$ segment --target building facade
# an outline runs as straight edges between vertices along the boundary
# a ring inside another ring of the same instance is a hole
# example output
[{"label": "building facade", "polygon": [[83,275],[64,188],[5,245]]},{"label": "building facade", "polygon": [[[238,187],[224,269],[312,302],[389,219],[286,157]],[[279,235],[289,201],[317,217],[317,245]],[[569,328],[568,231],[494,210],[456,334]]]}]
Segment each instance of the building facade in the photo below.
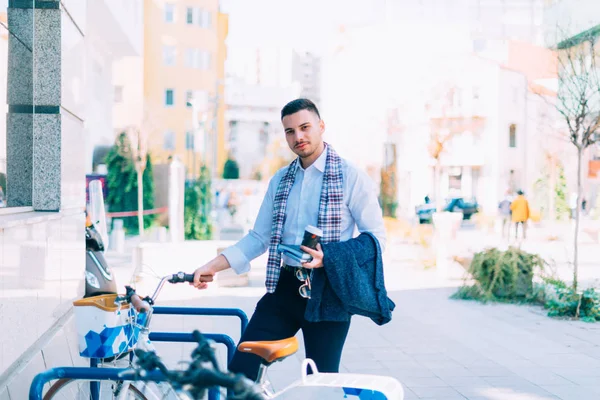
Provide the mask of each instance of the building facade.
[{"label": "building facade", "polygon": [[[86,173],[103,172],[103,158],[108,148],[114,144],[114,126],[123,119],[122,113],[113,107],[113,100],[132,97],[131,89],[139,85],[141,76],[139,73],[130,78],[133,85],[116,89],[114,85],[123,75],[123,69],[135,67],[143,55],[143,0],[134,0],[118,4],[108,1],[87,1],[86,14],[87,23],[85,68],[87,76],[84,104],[86,116],[85,128],[86,132]],[[135,118],[139,110],[129,110],[130,118]],[[113,28],[107,32],[107,26]]]},{"label": "building facade", "polygon": [[[422,203],[426,194],[432,199],[438,189],[441,197],[459,196],[476,199],[486,212],[496,213],[497,204],[508,188],[532,192],[541,167],[536,145],[548,125],[557,118],[545,99],[540,103],[536,90],[547,90],[541,83],[556,77],[555,60],[543,45],[543,1],[520,1],[508,2],[463,0],[448,2],[426,1],[419,2],[388,2],[386,23],[369,26],[343,26],[333,40],[323,65],[323,111],[327,118],[329,139],[348,157],[372,172],[374,179],[384,161],[384,149],[396,143],[399,213],[413,217],[415,206]],[[442,172],[439,189],[434,184],[434,164],[429,149],[433,135],[452,133],[440,160]],[[396,115],[393,128],[389,124],[389,113]],[[543,94],[551,99],[555,92],[549,90]]]},{"label": "building facade", "polygon": [[85,171],[90,169],[89,157],[96,135],[112,135],[112,127],[103,118],[108,118],[112,104],[111,62],[118,57],[135,53],[132,37],[141,1],[116,2],[107,0],[67,1],[12,1],[0,9],[1,28],[8,52],[0,52],[0,82],[4,82],[6,117],[5,124],[0,126],[3,139],[0,145],[6,179],[6,207],[0,209],[0,325],[3,329],[0,344],[0,399],[27,399],[29,386],[34,375],[48,368],[78,364],[78,342],[72,316],[72,302],[83,295],[85,259],[84,250]]},{"label": "building facade", "polygon": [[153,156],[153,161],[159,163],[167,161],[169,157],[176,155],[185,163],[189,172],[199,169],[201,163],[206,163],[214,173],[220,171],[225,160],[224,141],[224,61],[226,57],[225,42],[228,26],[227,16],[219,11],[219,0],[201,1],[154,1],[146,0],[144,11],[144,72],[142,129],[147,136],[149,150]]},{"label": "building facade", "polygon": [[226,91],[226,119],[228,126],[226,139],[228,155],[238,163],[240,170],[240,179],[255,179],[270,178],[277,163],[290,159],[293,154],[287,145],[281,123],[281,109],[285,104],[298,96],[293,87],[283,87],[256,85],[247,84],[234,79],[229,79]]},{"label": "building facade", "polygon": [[292,76],[294,81],[296,81],[301,89],[300,96],[311,100],[317,105],[321,104],[321,58],[310,52],[298,52],[294,51],[293,55],[292,70]]}]

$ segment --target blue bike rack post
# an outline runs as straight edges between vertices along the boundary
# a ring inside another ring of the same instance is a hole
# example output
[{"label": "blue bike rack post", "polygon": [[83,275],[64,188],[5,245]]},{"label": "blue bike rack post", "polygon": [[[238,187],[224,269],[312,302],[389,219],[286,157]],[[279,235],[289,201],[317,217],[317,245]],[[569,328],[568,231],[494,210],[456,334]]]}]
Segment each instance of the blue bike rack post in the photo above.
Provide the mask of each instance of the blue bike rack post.
[{"label": "blue bike rack post", "polygon": [[[240,318],[240,337],[243,333],[248,325],[248,318],[246,314],[243,310],[236,308],[213,308],[191,307],[175,307],[153,306],[153,314],[172,315],[220,316],[232,316]],[[150,341],[163,342],[196,342],[191,333],[163,332],[151,332],[149,336]],[[206,338],[225,345],[227,348],[227,360],[229,364],[235,352],[235,343],[230,336],[222,334],[203,334]],[[211,388],[208,393],[208,400],[220,400],[220,393],[219,388]]]},{"label": "blue bike rack post", "polygon": [[[90,393],[92,400],[98,400],[100,393],[99,380],[128,380],[118,375],[127,369],[113,368],[98,368],[98,359],[91,358],[90,363],[90,368],[70,367],[54,368],[36,375],[30,387],[30,400],[42,400],[43,386],[51,380],[65,378],[90,380]],[[242,335],[248,324],[248,317],[241,309],[231,308],[209,308],[187,307],[163,307],[155,306],[152,314],[176,315],[221,316],[234,316],[240,319]],[[151,332],[149,337],[150,341],[165,342],[196,342],[191,333],[163,332]],[[235,343],[230,336],[223,334],[203,334],[206,338],[225,345],[227,349],[227,359],[229,364],[235,351]],[[138,376],[137,380],[159,382],[163,382],[165,378],[160,371],[152,371],[142,378]],[[208,395],[208,400],[220,400],[219,388],[209,388]]]},{"label": "blue bike rack post", "polygon": [[[90,384],[90,394],[91,400],[99,400],[100,390],[100,385],[98,381],[91,381]],[[90,366],[91,368],[95,368],[97,367],[99,363],[98,359],[94,358],[90,358]]]},{"label": "blue bike rack post", "polygon": [[188,307],[173,307],[155,306],[153,309],[153,314],[178,315],[187,315],[210,316],[234,316],[239,318],[241,323],[241,335],[244,332],[248,324],[248,318],[246,314],[243,310],[235,308],[210,308]]},{"label": "blue bike rack post", "polygon": [[[29,394],[29,400],[43,400],[43,386],[53,380],[66,378],[70,379],[91,380],[90,385],[95,384],[95,395],[91,394],[92,398],[99,399],[99,381],[108,380],[116,381],[123,380],[131,380],[149,382],[162,382],[166,381],[165,377],[161,372],[157,370],[146,373],[144,376],[138,376],[134,378],[131,374],[131,370],[127,368],[97,368],[75,367],[58,367],[43,372],[36,375],[31,384]],[[220,400],[220,392],[218,387],[213,387],[208,390],[208,400]],[[129,373],[129,376],[119,376],[124,372]],[[92,385],[89,389],[92,390]]]},{"label": "blue bike rack post", "polygon": [[[248,318],[246,314],[243,310],[236,308],[216,308],[194,307],[179,307],[153,306],[153,314],[172,315],[186,315],[209,316],[232,316],[240,318],[240,337],[243,333],[248,325]],[[178,342],[195,342],[191,334],[181,333],[157,332],[151,332],[149,337],[151,341]],[[235,344],[233,340],[230,336],[221,334],[203,334],[206,338],[214,340],[215,342],[225,344],[227,348],[227,357],[228,365],[231,360],[235,351]],[[221,397],[218,388],[210,388],[208,395],[209,400],[217,400]]]},{"label": "blue bike rack post", "polygon": [[[195,343],[196,341],[191,333],[165,332],[151,332],[149,336],[150,341],[157,342],[184,342]],[[227,359],[229,363],[236,349],[235,343],[230,336],[223,334],[216,334],[204,333],[203,336],[208,339],[223,344],[227,347]]]},{"label": "blue bike rack post", "polygon": [[[85,380],[132,380],[133,378],[128,368],[93,368],[71,367],[52,368],[35,376],[30,387],[29,396],[29,400],[42,400],[43,389],[44,385],[52,380],[67,378]],[[144,381],[161,382],[165,381],[165,377],[160,371],[156,370],[148,373],[141,377],[135,377],[135,380]],[[129,376],[119,376],[124,372],[129,374]]]}]

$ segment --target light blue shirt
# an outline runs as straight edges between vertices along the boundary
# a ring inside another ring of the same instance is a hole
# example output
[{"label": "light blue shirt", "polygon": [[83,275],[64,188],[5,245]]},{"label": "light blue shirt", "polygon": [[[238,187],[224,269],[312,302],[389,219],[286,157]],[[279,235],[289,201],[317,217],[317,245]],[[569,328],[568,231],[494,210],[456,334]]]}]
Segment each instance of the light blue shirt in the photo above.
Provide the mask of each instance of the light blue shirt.
[{"label": "light blue shirt", "polygon": [[[359,233],[368,231],[376,236],[383,252],[386,242],[385,229],[381,210],[377,196],[378,191],[372,179],[364,172],[342,159],[343,187],[344,196],[342,205],[341,234],[340,240],[345,241],[355,237]],[[313,164],[305,169],[298,163],[295,179],[287,201],[286,216],[282,234],[282,243],[300,245],[307,225],[317,226],[320,197],[325,167],[327,149]],[[268,251],[271,235],[273,212],[273,203],[278,185],[288,167],[284,167],[277,172],[270,181],[267,192],[260,209],[253,229],[237,243],[221,252],[238,275],[250,270],[250,261]],[[283,257],[284,264],[299,265],[296,261]]]}]

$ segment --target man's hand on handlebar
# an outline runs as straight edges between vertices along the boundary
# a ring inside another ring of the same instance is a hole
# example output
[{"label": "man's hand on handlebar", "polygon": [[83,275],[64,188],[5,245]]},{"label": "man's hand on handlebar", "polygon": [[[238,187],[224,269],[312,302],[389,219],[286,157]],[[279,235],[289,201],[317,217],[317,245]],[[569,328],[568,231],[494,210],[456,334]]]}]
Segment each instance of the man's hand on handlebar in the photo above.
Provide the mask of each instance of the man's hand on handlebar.
[{"label": "man's hand on handlebar", "polygon": [[227,269],[231,267],[227,259],[221,254],[206,264],[198,268],[194,273],[194,279],[192,285],[198,289],[205,289],[209,286],[207,283],[212,281],[215,274],[219,272]]},{"label": "man's hand on handlebar", "polygon": [[194,280],[189,284],[199,289],[206,289],[208,286],[208,282],[210,282],[214,279],[215,272],[207,265],[200,267],[194,272]]}]

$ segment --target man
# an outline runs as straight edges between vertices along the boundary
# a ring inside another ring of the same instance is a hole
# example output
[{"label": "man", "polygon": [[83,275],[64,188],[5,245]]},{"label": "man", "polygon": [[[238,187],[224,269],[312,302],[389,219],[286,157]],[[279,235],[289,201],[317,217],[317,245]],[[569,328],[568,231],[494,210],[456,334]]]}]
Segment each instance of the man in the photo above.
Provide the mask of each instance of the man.
[{"label": "man", "polygon": [[[235,245],[224,250],[222,254],[195,271],[194,286],[200,289],[206,288],[208,283],[200,282],[200,275],[212,275],[231,267],[239,274],[250,270],[250,261],[269,249],[266,284],[267,292],[258,303],[241,341],[278,340],[294,336],[301,329],[304,337],[306,357],[313,359],[321,372],[338,372],[343,347],[351,320],[310,322],[305,317],[308,299],[300,295],[299,288],[304,283],[295,276],[296,267],[301,266],[309,270],[323,267],[323,250],[319,243],[315,250],[303,246],[302,250],[312,255],[312,261],[301,264],[278,253],[276,248],[279,243],[295,245],[301,244],[306,226],[313,225],[324,230],[323,242],[342,242],[352,239],[356,226],[359,232],[371,232],[383,250],[385,243],[385,228],[373,181],[365,174],[339,157],[332,147],[323,141],[325,125],[315,104],[307,99],[298,99],[286,104],[280,113],[288,146],[299,157],[289,165],[279,170],[271,180],[253,229]],[[260,360],[257,356],[237,351],[228,367],[231,371],[243,373],[252,380],[256,379]]]},{"label": "man", "polygon": [[530,212],[528,200],[525,197],[523,191],[520,190],[517,192],[518,196],[514,200],[510,206],[510,209],[512,213],[512,220],[515,225],[515,239],[518,239],[518,231],[519,225],[521,225],[522,231],[522,238],[525,239],[526,237],[526,225],[528,218],[529,220]]}]

